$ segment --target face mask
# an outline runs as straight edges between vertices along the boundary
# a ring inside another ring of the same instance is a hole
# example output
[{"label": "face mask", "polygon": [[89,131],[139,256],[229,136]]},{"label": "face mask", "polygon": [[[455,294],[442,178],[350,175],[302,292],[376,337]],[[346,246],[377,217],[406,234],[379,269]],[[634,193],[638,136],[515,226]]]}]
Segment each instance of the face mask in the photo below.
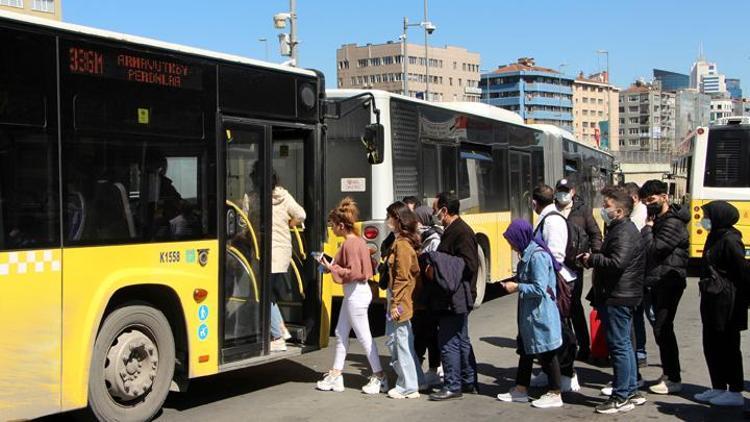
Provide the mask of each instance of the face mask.
[{"label": "face mask", "polygon": [[562,205],[567,205],[571,203],[572,201],[572,194],[569,192],[558,192],[555,194],[555,198],[558,203]]},{"label": "face mask", "polygon": [[700,223],[703,228],[708,231],[711,231],[711,220],[708,218],[703,218]]},{"label": "face mask", "polygon": [[646,205],[647,209],[647,213],[649,217],[656,217],[661,212],[663,205],[659,202],[654,202],[656,203],[651,203]]},{"label": "face mask", "polygon": [[601,208],[600,213],[605,225],[609,225],[612,221],[614,219],[610,216],[609,212],[609,208]]}]

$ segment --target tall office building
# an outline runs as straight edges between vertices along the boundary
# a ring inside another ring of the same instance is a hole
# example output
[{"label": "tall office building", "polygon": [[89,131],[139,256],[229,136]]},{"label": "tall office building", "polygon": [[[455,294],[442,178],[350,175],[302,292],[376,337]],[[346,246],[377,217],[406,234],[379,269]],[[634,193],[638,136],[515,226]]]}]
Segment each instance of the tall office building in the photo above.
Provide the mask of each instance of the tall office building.
[{"label": "tall office building", "polygon": [[379,89],[395,93],[404,94],[404,69],[408,75],[408,96],[424,98],[429,74],[430,101],[460,101],[479,102],[481,91],[478,86],[480,78],[480,54],[471,52],[461,47],[447,46],[443,48],[428,46],[429,69],[426,65],[424,44],[408,44],[406,48],[409,59],[404,60],[403,43],[390,42],[383,44],[369,44],[362,46],[347,44],[337,49],[337,88]]},{"label": "tall office building", "polygon": [[527,57],[521,57],[514,63],[501,66],[493,72],[482,74],[480,86],[483,100],[494,106],[513,111],[521,115],[527,123],[542,123],[556,125],[572,133],[573,129],[573,87],[574,78],[569,77],[556,70],[537,66],[533,58]]},{"label": "tall office building", "polygon": [[697,89],[706,94],[720,94],[726,92],[726,80],[725,75],[719,73],[717,64],[708,62],[701,56],[693,65],[691,69],[690,80],[690,88]]},{"label": "tall office building", "polygon": [[689,88],[690,84],[690,75],[658,69],[653,69],[653,78],[661,83],[662,90],[675,92],[681,89]]},{"label": "tall office building", "polygon": [[6,10],[12,12],[25,14],[37,17],[52,19],[57,20],[61,20],[62,16],[61,5],[62,0],[0,0],[0,10]]},{"label": "tall office building", "polygon": [[726,88],[730,95],[733,100],[741,99],[743,97],[743,93],[741,87],[741,83],[740,79],[734,78],[726,78]]}]

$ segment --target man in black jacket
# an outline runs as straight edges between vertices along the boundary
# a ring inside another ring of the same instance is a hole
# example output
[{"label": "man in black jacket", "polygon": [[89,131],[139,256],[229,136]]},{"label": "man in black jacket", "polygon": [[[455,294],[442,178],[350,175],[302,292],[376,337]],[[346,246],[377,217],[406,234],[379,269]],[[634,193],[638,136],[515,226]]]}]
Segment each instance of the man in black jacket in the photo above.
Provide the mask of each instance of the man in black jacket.
[{"label": "man in black jacket", "polygon": [[[576,194],[575,181],[571,178],[564,178],[557,182],[555,190],[555,203],[560,213],[567,218],[569,222],[581,228],[587,235],[591,252],[599,252],[602,242],[602,232],[593,217],[592,209]],[[587,360],[590,354],[590,338],[588,330],[588,325],[581,299],[583,290],[584,279],[582,267],[572,268],[578,273],[574,286],[571,304],[571,317],[578,347],[578,360]]]},{"label": "man in black jacket", "polygon": [[608,230],[599,253],[583,254],[580,259],[583,265],[594,269],[593,278],[592,303],[602,317],[614,373],[612,394],[607,401],[595,408],[597,413],[609,414],[628,411],[645,402],[645,398],[637,393],[637,366],[631,338],[633,313],[636,306],[641,302],[643,289],[644,256],[641,235],[629,218],[633,205],[633,199],[622,188],[608,187],[601,191],[604,199],[601,213]]},{"label": "man in black jacket", "polygon": [[477,393],[477,382],[476,361],[468,332],[468,316],[476,298],[476,287],[478,264],[478,246],[473,230],[459,217],[460,201],[453,193],[439,193],[433,204],[434,214],[445,229],[437,251],[462,258],[465,263],[462,280],[462,287],[456,291],[463,297],[452,299],[454,303],[465,303],[465,307],[453,306],[452,310],[441,311],[438,316],[439,320],[438,342],[440,347],[444,373],[444,385],[441,390],[430,395],[430,400],[444,400],[462,397],[462,392]]},{"label": "man in black jacket", "polygon": [[647,208],[647,222],[642,230],[646,257],[646,285],[651,288],[651,302],[655,320],[653,324],[654,337],[659,347],[660,357],[662,363],[663,375],[657,384],[650,386],[650,391],[657,394],[668,394],[680,392],[682,388],[680,372],[679,351],[674,329],[674,321],[679,302],[686,286],[686,269],[688,262],[689,239],[686,225],[690,220],[689,210],[675,205],[670,206],[668,199],[667,184],[659,180],[649,180],[643,184],[638,194]]}]

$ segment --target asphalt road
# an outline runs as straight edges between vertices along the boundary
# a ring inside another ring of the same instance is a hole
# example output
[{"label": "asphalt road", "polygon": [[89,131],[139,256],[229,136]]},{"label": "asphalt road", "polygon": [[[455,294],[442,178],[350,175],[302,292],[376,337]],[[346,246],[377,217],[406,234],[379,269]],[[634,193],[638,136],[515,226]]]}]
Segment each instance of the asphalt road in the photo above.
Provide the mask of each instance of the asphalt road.
[{"label": "asphalt road", "polygon": [[[470,331],[478,363],[481,394],[447,402],[430,402],[425,395],[415,400],[392,400],[383,395],[371,396],[361,394],[359,388],[366,382],[367,362],[359,344],[353,338],[345,372],[346,391],[342,393],[318,392],[313,385],[330,366],[333,352],[332,347],[288,360],[192,381],[188,393],[171,393],[157,421],[326,421],[347,420],[387,421],[456,420],[474,421],[529,418],[534,421],[586,419],[597,420],[641,420],[728,421],[741,419],[741,409],[717,409],[693,401],[692,395],[703,390],[708,383],[708,375],[702,352],[697,283],[697,279],[689,279],[688,286],[680,304],[676,324],[683,374],[683,392],[676,396],[659,396],[647,393],[648,403],[628,413],[609,416],[594,414],[593,407],[604,400],[598,390],[611,379],[611,369],[579,363],[577,369],[582,387],[581,392],[564,394],[565,407],[558,409],[537,410],[525,404],[497,402],[495,395],[510,388],[515,376],[516,296],[507,296],[488,301],[471,315]],[[649,332],[648,350],[649,366],[641,370],[647,384],[661,375],[658,351]],[[750,340],[745,332],[742,342],[746,368],[749,363]],[[382,360],[387,366],[387,352],[382,337],[377,340]],[[71,415],[59,415],[44,420],[61,421],[69,419]],[[533,397],[545,392],[532,390]]]}]

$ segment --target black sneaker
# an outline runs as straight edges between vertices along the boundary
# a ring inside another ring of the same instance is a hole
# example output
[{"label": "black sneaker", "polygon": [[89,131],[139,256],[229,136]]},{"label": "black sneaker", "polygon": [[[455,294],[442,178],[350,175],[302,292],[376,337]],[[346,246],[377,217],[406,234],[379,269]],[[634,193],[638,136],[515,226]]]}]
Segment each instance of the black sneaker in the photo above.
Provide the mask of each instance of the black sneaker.
[{"label": "black sneaker", "polygon": [[636,406],[640,406],[646,403],[647,399],[642,395],[641,394],[636,392],[637,393],[632,394],[628,399],[632,404]]},{"label": "black sneaker", "polygon": [[596,406],[595,411],[596,413],[605,414],[612,414],[620,412],[627,412],[633,410],[635,406],[631,403],[629,399],[622,399],[612,396],[610,398],[600,405]]}]

